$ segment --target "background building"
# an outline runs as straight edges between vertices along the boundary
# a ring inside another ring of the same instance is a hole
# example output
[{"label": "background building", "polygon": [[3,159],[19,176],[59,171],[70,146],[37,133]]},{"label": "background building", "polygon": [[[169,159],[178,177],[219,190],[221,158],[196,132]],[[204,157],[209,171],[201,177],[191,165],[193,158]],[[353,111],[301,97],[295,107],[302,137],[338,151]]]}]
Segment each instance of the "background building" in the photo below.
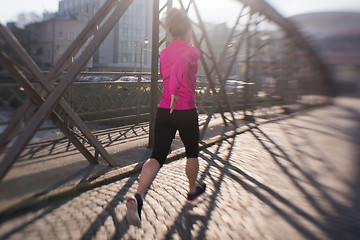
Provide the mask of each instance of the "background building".
[{"label": "background building", "polygon": [[[151,47],[152,17],[152,1],[146,0],[135,0],[131,5],[94,55],[92,61],[92,71],[150,71]],[[89,21],[93,18],[97,12],[105,2],[105,0],[63,0],[59,2],[59,10],[57,15],[66,17],[67,16],[73,16],[79,14],[87,14]]]},{"label": "background building", "polygon": [[[88,21],[87,15],[79,14],[78,15],[66,16],[54,16],[46,18],[41,22],[33,23],[26,26],[26,29],[28,33],[28,42],[30,54],[43,70],[48,70],[55,64],[65,51],[71,44],[86,25]],[[91,68],[91,63],[86,67]]]}]

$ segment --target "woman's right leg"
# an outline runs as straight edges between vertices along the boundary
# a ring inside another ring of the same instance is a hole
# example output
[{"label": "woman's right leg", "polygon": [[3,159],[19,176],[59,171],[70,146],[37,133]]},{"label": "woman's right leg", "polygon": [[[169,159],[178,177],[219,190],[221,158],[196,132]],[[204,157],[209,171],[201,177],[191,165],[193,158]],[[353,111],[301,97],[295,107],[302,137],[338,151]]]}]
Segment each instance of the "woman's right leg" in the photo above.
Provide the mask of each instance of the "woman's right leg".
[{"label": "woman's right leg", "polygon": [[184,116],[179,116],[178,119],[182,119],[176,123],[179,129],[180,136],[185,146],[187,159],[185,172],[188,179],[189,189],[187,200],[192,201],[196,200],[198,196],[205,192],[206,184],[202,183],[197,183],[197,179],[199,170],[199,165],[198,156],[199,148],[198,144],[199,140],[198,114],[196,109],[190,110],[185,110],[179,113]]}]

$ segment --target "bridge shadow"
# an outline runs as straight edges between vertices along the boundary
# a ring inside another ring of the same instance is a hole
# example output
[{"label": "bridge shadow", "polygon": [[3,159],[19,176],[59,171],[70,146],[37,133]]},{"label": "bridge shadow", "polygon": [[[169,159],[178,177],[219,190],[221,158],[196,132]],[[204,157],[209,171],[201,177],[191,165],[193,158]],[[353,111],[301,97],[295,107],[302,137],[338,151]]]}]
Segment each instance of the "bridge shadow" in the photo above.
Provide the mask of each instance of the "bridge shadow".
[{"label": "bridge shadow", "polygon": [[[184,205],[177,219],[169,229],[166,239],[171,239],[177,234],[183,239],[189,239],[193,237],[192,233],[197,225],[197,239],[206,239],[206,231],[209,227],[209,222],[213,213],[218,206],[216,204],[224,178],[229,178],[248,192],[255,196],[307,239],[322,239],[313,230],[314,225],[327,239],[358,239],[360,235],[360,188],[360,149],[357,149],[355,165],[357,169],[355,181],[348,179],[329,161],[320,144],[312,140],[310,136],[313,131],[327,136],[327,132],[322,132],[318,126],[325,124],[327,129],[333,132],[332,138],[339,135],[360,143],[360,125],[350,130],[344,127],[339,126],[336,122],[323,120],[319,122],[318,116],[310,119],[312,128],[302,128],[303,126],[292,124],[279,124],[282,134],[286,135],[289,144],[295,151],[296,160],[290,156],[280,144],[260,128],[256,127],[250,131],[261,145],[265,151],[269,153],[273,161],[287,178],[291,181],[296,191],[300,192],[305,200],[311,205],[312,210],[300,208],[296,201],[277,191],[267,184],[258,181],[242,169],[240,164],[235,164],[230,161],[236,140],[239,136],[226,140],[230,145],[226,158],[219,155],[221,143],[213,153],[205,149],[200,157],[207,161],[208,165],[201,176],[202,181],[208,176],[214,186],[215,190],[212,194],[207,196],[209,200],[205,214],[198,215],[194,213],[192,205]],[[306,163],[305,158],[322,162],[327,172],[331,173],[333,178],[344,183],[352,189],[354,193],[350,196],[351,202],[350,206],[344,203],[333,196],[334,190],[325,185],[317,179],[315,170],[304,167]],[[303,150],[304,146],[299,145],[293,138],[294,133],[304,141],[312,152],[316,152],[315,156]],[[359,112],[351,108],[346,108],[342,106],[356,122],[360,123],[360,117]],[[210,168],[216,168],[222,173],[218,179],[211,177]],[[315,193],[304,186],[304,181],[311,185],[313,189],[316,189]],[[308,123],[309,118],[298,120],[304,123]],[[311,222],[312,228],[308,227],[304,222]],[[302,176],[294,175],[294,170]]]},{"label": "bridge shadow", "polygon": [[[6,178],[2,182],[0,186],[0,192],[2,192],[1,200],[11,203],[21,201],[17,206],[30,199],[35,199],[51,191],[67,184],[80,183],[92,178],[98,177],[113,169],[100,159],[100,164],[94,165],[89,164],[73,145],[66,138],[61,138],[28,145],[20,159],[16,162]],[[134,163],[143,162],[149,153],[147,148],[138,144],[132,144],[139,139],[147,139],[148,135],[147,128],[140,124],[131,126],[124,128],[111,129],[97,133],[97,137],[102,143],[108,147],[115,147],[118,152],[113,157],[120,168]],[[134,148],[130,149],[123,149],[116,147],[123,143],[129,144]],[[132,158],[127,157],[132,155]]]},{"label": "bridge shadow", "polygon": [[[351,157],[354,161],[352,164],[353,168],[353,172],[346,176],[335,168],[330,161],[327,161],[326,155],[319,144],[313,141],[308,143],[319,150],[318,151],[323,157],[322,159],[326,162],[327,170],[333,174],[335,179],[343,183],[351,189],[351,192],[345,197],[349,200],[347,204],[342,204],[338,202],[330,201],[329,202],[337,212],[332,216],[332,220],[328,222],[329,227],[335,230],[333,239],[360,239],[360,187],[360,148],[358,147],[351,149],[354,153]],[[353,143],[355,146],[360,146],[360,109],[358,105],[351,103],[355,102],[347,99],[347,102],[341,101],[334,106],[334,111],[332,111],[330,117],[326,116],[319,122],[312,121],[308,119],[302,119],[312,125],[315,130],[319,127],[324,126],[331,131],[327,132],[328,135]],[[357,124],[350,127],[345,122],[350,119]],[[350,149],[344,149],[340,146],[332,146],[339,151],[347,151]],[[292,124],[288,127],[296,130],[296,125]],[[333,121],[333,119],[337,119],[340,121]],[[309,113],[311,117],[314,114]],[[352,177],[350,181],[347,178]],[[346,161],[347,159],[342,160]]]},{"label": "bridge shadow", "polygon": [[[137,180],[137,178],[133,177],[128,179],[112,198],[111,200],[106,203],[106,205],[102,206],[102,211],[98,213],[96,218],[89,226],[79,239],[93,239],[101,228],[105,225],[105,222],[109,217],[113,223],[116,227],[115,233],[111,239],[122,239],[122,236],[127,232],[128,228],[126,221],[123,215],[120,219],[115,207],[125,202],[125,196]],[[6,233],[1,236],[0,235],[0,239],[8,239],[12,237],[17,233],[25,230],[29,226],[36,223],[37,221],[45,218],[51,214],[55,211],[60,209],[65,204],[81,195],[81,193],[76,195],[65,198],[58,199],[57,201],[55,198],[51,205],[47,206],[48,207],[41,206],[31,209],[31,211],[41,211],[35,217],[29,218],[21,224],[15,227]],[[77,210],[76,214],[86,216],[90,214],[85,208],[88,207],[85,203],[79,206],[68,209],[64,208],[61,209],[69,212],[62,212],[63,216],[67,214],[74,216],[74,212],[70,212],[75,210]],[[13,218],[19,217],[19,215],[14,215],[9,218],[9,217],[0,220],[0,225],[5,221],[7,221]],[[65,233],[64,235],[68,234],[68,236],[71,236],[71,233]],[[65,231],[71,231],[67,227]],[[61,222],[63,220],[57,219]],[[24,213],[20,213],[20,217],[21,215]],[[51,225],[48,221],[47,223]]]},{"label": "bridge shadow", "polygon": [[[321,145],[310,137],[312,133],[326,135],[327,131],[322,130],[316,126],[326,124],[326,129],[334,129],[333,136],[350,133],[347,128],[339,126],[334,122],[325,120],[320,122],[315,120],[319,117],[309,114],[304,118],[291,119],[277,124],[280,130],[280,134],[285,136],[287,147],[282,147],[282,141],[278,140],[276,136],[269,134],[262,126],[258,126],[249,131],[253,137],[270,157],[266,159],[272,161],[286,178],[290,180],[295,191],[299,192],[316,214],[309,213],[308,209],[301,208],[296,201],[271,185],[260,181],[243,169],[240,162],[233,161],[237,153],[236,145],[243,135],[239,135],[228,139],[209,149],[202,150],[199,157],[206,163],[200,174],[200,181],[206,181],[212,188],[198,204],[207,205],[201,214],[194,210],[196,206],[184,202],[179,209],[175,209],[178,214],[168,227],[164,239],[172,239],[176,237],[183,239],[193,239],[193,232],[196,227],[197,239],[206,239],[212,217],[219,207],[218,202],[222,197],[221,189],[226,179],[230,179],[235,185],[240,186],[233,191],[242,191],[253,196],[269,208],[306,239],[322,239],[318,234],[313,232],[314,227],[327,239],[356,239],[360,237],[360,231],[358,227],[360,222],[360,160],[360,148],[356,153],[356,178],[353,182],[346,177],[329,160]],[[119,215],[116,208],[125,202],[125,196],[138,180],[136,175],[127,180],[111,199],[107,200],[102,209],[92,221],[80,238],[85,239],[95,238],[107,221],[111,221],[115,228],[109,239],[120,239],[128,234],[129,230],[123,213]],[[322,163],[334,178],[350,186],[354,192],[349,198],[352,204],[345,204],[334,197],[332,188],[331,190],[316,178],[316,170],[306,167],[306,162],[310,160]],[[0,238],[9,238],[68,202],[62,201],[46,209],[38,215],[13,229]],[[358,123],[348,137],[360,144],[360,117],[359,112],[350,107],[344,108]],[[312,191],[303,186],[304,181],[312,186]],[[217,169],[219,173],[216,177],[212,175],[213,169]],[[234,214],[241,214],[241,209],[234,209]],[[299,142],[306,143],[307,152]],[[295,153],[289,154],[289,147]],[[295,169],[298,175],[293,174]],[[325,207],[330,206],[332,211]],[[79,208],[79,212],[83,211]]]},{"label": "bridge shadow", "polygon": [[[323,225],[315,225],[330,239],[358,239],[360,236],[359,221],[360,211],[360,191],[359,187],[360,179],[360,148],[356,149],[353,160],[355,160],[353,164],[357,171],[355,175],[356,179],[349,180],[349,176],[340,171],[333,164],[329,159],[327,154],[323,151],[323,146],[310,136],[315,133],[334,138],[338,137],[359,144],[360,142],[360,116],[359,111],[353,108],[344,106],[336,106],[335,110],[342,110],[347,112],[346,117],[353,120],[357,123],[355,128],[347,128],[335,121],[337,116],[339,121],[344,118],[344,115],[337,115],[337,111],[331,112],[331,118],[326,118],[319,120],[318,115],[314,116],[310,112],[307,118],[296,119],[292,119],[286,122],[286,124],[280,123],[278,125],[287,138],[287,142],[295,152],[296,159],[292,159],[280,146],[273,138],[268,135],[258,127],[250,131],[261,144],[266,151],[270,153],[274,161],[291,181],[297,189],[311,205],[315,212],[325,220]],[[342,182],[353,191],[346,196],[350,199],[350,204],[345,203],[334,196],[334,190],[318,180],[316,176],[318,173],[310,168],[300,167],[306,165],[306,161],[320,161],[324,167],[324,170],[332,176],[332,180]],[[316,193],[311,192],[302,186],[302,180],[292,172],[295,168],[301,175],[312,187],[316,189]],[[291,170],[284,161],[291,164],[292,168]],[[339,148],[339,152],[347,150]],[[320,129],[325,126],[326,131]],[[295,140],[300,137],[301,141]],[[304,124],[311,127],[304,127]],[[316,153],[316,156],[310,153]]]},{"label": "bridge shadow", "polygon": [[[209,163],[204,170],[200,176],[199,181],[204,181],[207,176],[209,176],[214,186],[215,191],[211,195],[205,194],[210,200],[208,209],[206,209],[206,214],[202,215],[193,214],[192,211],[194,205],[190,204],[185,204],[181,210],[179,211],[179,215],[172,226],[170,226],[167,234],[165,239],[172,239],[175,234],[179,234],[182,239],[192,239],[191,231],[194,229],[194,225],[200,221],[202,226],[198,235],[203,239],[205,238],[205,232],[208,226],[210,219],[211,213],[215,210],[216,206],[216,200],[220,193],[220,188],[224,178],[227,174],[226,169],[222,169],[221,174],[218,179],[212,178],[210,172],[211,167],[220,167],[216,164],[212,164],[217,157],[220,149],[220,144],[215,152],[216,153],[210,153],[215,158],[210,159],[202,154],[198,156]],[[230,158],[233,145],[229,149],[229,154],[226,156],[228,157],[226,161]],[[204,152],[209,153],[205,148]]]},{"label": "bridge shadow", "polygon": [[[206,214],[200,216],[191,214],[192,206],[185,205],[181,211],[179,216],[170,229],[167,236],[167,239],[171,239],[175,233],[178,233],[182,239],[189,239],[192,237],[191,232],[194,228],[195,223],[201,222],[198,232],[197,239],[206,239],[205,233],[208,228],[212,213],[214,212],[217,206],[217,202],[220,192],[221,186],[225,177],[230,179],[238,184],[249,193],[252,194],[265,204],[271,208],[280,216],[307,238],[310,239],[317,239],[314,234],[289,214],[278,206],[275,202],[262,193],[259,189],[263,190],[269,194],[278,202],[280,202],[288,207],[301,216],[305,218],[313,224],[322,229],[326,228],[322,223],[315,219],[297,206],[292,201],[287,199],[279,193],[274,190],[270,187],[258,181],[237,166],[229,162],[232,153],[233,145],[236,139],[229,139],[228,141],[231,145],[226,158],[220,157],[218,155],[221,144],[218,148],[215,153],[207,150],[204,150],[207,156],[202,154],[200,157],[208,162],[208,166],[202,174],[200,179],[204,179],[208,175],[214,185],[215,191],[210,195],[206,195],[209,200],[209,206],[206,210]],[[217,179],[211,177],[210,169],[216,167],[221,173],[220,177]],[[236,174],[240,174],[241,178]],[[235,214],[236,209],[233,209]]]},{"label": "bridge shadow", "polygon": [[[53,158],[61,158],[73,155],[78,154],[78,151],[72,143],[65,136],[60,138],[52,139],[30,144],[27,146],[17,162],[22,163],[23,166],[32,164],[33,163],[38,163],[46,160],[38,160],[49,155]],[[144,137],[148,135],[148,123],[141,123],[122,127],[114,128],[109,128],[105,130],[93,132],[94,135],[98,140],[105,148],[110,147],[117,146],[125,142],[129,142],[134,141],[140,137]],[[82,142],[89,150],[91,146],[82,139]]]}]

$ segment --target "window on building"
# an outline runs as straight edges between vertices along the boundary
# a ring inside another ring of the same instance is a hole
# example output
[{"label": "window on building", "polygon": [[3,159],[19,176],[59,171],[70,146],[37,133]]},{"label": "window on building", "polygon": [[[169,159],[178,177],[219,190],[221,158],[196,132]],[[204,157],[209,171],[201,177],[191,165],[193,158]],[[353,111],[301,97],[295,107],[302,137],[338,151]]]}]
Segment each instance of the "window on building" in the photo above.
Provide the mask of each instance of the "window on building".
[{"label": "window on building", "polygon": [[56,54],[59,54],[60,48],[60,46],[58,45],[56,45]]},{"label": "window on building", "polygon": [[75,32],[69,32],[69,39],[70,41],[74,41],[75,39]]},{"label": "window on building", "polygon": [[37,56],[42,56],[43,54],[43,49],[44,48],[41,47],[37,48],[36,53]]},{"label": "window on building", "polygon": [[58,37],[61,41],[63,38],[63,32],[59,32],[58,35]]},{"label": "window on building", "polygon": [[127,37],[129,33],[127,32],[129,31],[128,28],[124,28],[122,29],[123,33],[123,36],[126,37]]},{"label": "window on building", "polygon": [[127,49],[127,41],[123,40],[121,41],[120,42],[120,47],[118,48],[123,49]]},{"label": "window on building", "polygon": [[137,24],[140,25],[143,23],[142,19],[143,21],[143,17],[138,17],[137,20]]},{"label": "window on building", "polygon": [[125,53],[123,52],[119,54],[119,62],[130,62],[131,60],[131,55],[129,53]]},{"label": "window on building", "polygon": [[135,7],[133,3],[131,6],[130,4],[130,7],[128,9],[129,12],[133,13],[135,11]]},{"label": "window on building", "polygon": [[141,13],[142,11],[142,4],[138,3],[137,5],[136,3],[136,11],[137,13]]}]

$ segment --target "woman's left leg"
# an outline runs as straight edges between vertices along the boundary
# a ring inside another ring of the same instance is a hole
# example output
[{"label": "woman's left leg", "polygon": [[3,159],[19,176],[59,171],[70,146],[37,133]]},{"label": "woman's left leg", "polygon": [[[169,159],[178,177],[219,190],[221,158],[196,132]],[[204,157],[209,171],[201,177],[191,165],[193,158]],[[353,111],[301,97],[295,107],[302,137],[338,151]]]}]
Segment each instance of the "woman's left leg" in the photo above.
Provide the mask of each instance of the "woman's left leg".
[{"label": "woman's left leg", "polygon": [[199,167],[199,165],[198,158],[187,158],[186,166],[185,170],[189,185],[189,192],[194,192],[196,189],[196,183]]},{"label": "woman's left leg", "polygon": [[137,192],[142,196],[140,197],[144,198],[146,192],[152,182],[155,178],[160,168],[160,164],[159,163],[156,159],[152,158],[150,158],[144,165],[142,168],[140,178],[138,187]]}]

